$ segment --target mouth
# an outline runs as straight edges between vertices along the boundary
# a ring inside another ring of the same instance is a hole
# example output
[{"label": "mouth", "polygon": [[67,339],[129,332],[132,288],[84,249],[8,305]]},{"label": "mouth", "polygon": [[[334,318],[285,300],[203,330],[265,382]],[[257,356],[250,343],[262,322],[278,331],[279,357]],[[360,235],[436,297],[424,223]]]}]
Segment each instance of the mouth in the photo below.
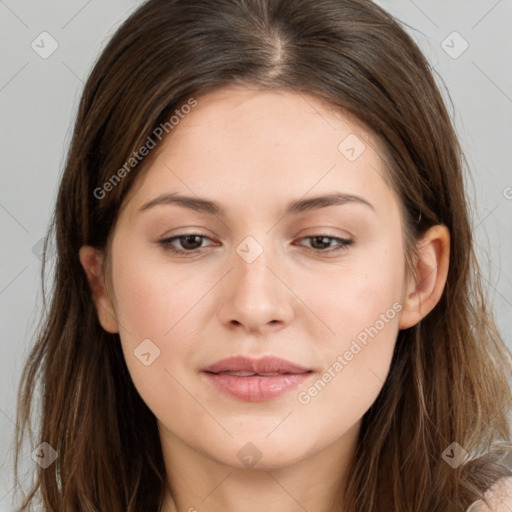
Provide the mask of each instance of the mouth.
[{"label": "mouth", "polygon": [[276,357],[266,357],[259,359],[253,359],[243,356],[236,356],[218,362],[202,370],[205,379],[217,389],[229,397],[244,401],[255,402],[269,400],[280,396],[302,384],[313,374],[313,370]]}]

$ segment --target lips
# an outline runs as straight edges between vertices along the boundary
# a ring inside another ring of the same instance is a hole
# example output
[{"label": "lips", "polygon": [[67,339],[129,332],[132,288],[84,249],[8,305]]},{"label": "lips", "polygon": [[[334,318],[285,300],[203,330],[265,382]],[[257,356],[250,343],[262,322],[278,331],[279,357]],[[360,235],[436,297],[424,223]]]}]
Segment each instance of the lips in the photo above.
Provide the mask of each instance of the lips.
[{"label": "lips", "polygon": [[206,382],[229,397],[248,402],[260,402],[276,398],[289,392],[310,379],[314,371],[280,358],[267,356],[260,359],[253,359],[243,356],[237,356],[222,360],[203,369],[202,374]]},{"label": "lips", "polygon": [[311,370],[307,368],[277,357],[269,356],[258,359],[254,359],[244,356],[235,356],[217,362],[203,369],[206,372],[218,374],[228,374],[240,376],[250,376],[255,375],[268,376],[286,374],[298,374],[310,372]]}]

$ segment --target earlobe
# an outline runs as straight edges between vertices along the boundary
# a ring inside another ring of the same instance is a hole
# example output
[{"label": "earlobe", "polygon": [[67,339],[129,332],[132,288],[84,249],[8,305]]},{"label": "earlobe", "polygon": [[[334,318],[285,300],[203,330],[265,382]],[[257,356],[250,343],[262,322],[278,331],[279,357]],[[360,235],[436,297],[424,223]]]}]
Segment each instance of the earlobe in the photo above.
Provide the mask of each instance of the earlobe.
[{"label": "earlobe", "polygon": [[92,296],[93,301],[95,305],[99,321],[101,325],[107,332],[114,333],[119,332],[118,324],[115,311],[107,290],[105,278],[103,270],[103,260],[104,256],[103,252],[91,246],[82,246],[79,252],[79,258],[86,274]]},{"label": "earlobe", "polygon": [[443,225],[435,225],[428,229],[417,245],[418,255],[415,264],[415,274],[409,281],[403,302],[403,309],[399,325],[400,330],[414,326],[431,311],[441,298],[447,279],[449,265],[450,243],[450,236],[448,228]]}]

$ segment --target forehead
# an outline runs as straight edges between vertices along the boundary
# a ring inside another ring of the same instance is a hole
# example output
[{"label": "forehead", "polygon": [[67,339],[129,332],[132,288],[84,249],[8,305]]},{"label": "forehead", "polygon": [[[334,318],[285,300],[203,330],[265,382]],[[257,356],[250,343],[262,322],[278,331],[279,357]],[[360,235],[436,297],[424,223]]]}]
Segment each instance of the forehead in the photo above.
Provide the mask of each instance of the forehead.
[{"label": "forehead", "polygon": [[196,96],[197,105],[182,117],[167,138],[157,157],[141,175],[137,188],[142,196],[139,202],[158,191],[169,189],[214,197],[229,197],[230,191],[236,191],[240,203],[259,192],[282,202],[286,193],[294,198],[311,193],[321,193],[336,189],[348,193],[389,194],[385,166],[380,145],[372,133],[353,117],[314,95],[289,91],[266,91],[230,85]]},{"label": "forehead", "polygon": [[324,133],[325,137],[337,131],[348,131],[368,140],[372,139],[372,146],[377,143],[370,132],[352,115],[341,108],[328,102],[324,99],[310,93],[286,90],[267,90],[234,85],[217,88],[202,95],[197,98],[198,105],[179,124],[179,130],[175,130],[171,137],[180,139],[207,127],[214,126],[218,129],[208,135],[213,138],[221,131],[223,135],[228,134],[233,138],[238,134],[241,139],[250,134],[257,137],[250,142],[265,139],[268,134],[275,136],[278,131],[280,136],[275,143],[285,140],[288,144],[292,142],[287,134],[297,136],[301,134]]}]

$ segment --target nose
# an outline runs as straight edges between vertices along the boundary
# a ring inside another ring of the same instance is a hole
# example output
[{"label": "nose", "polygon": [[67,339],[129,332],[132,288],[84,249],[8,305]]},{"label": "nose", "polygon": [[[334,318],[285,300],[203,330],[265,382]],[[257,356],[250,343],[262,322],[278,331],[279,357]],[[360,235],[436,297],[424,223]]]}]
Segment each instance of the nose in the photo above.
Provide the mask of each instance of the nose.
[{"label": "nose", "polygon": [[290,323],[293,315],[293,295],[286,285],[286,276],[280,275],[279,266],[276,262],[276,258],[270,257],[271,248],[265,248],[261,254],[253,261],[249,263],[237,253],[233,253],[233,268],[227,277],[222,290],[222,296],[218,310],[218,315],[222,323],[232,329],[242,330],[247,334],[263,334],[281,329]]}]

